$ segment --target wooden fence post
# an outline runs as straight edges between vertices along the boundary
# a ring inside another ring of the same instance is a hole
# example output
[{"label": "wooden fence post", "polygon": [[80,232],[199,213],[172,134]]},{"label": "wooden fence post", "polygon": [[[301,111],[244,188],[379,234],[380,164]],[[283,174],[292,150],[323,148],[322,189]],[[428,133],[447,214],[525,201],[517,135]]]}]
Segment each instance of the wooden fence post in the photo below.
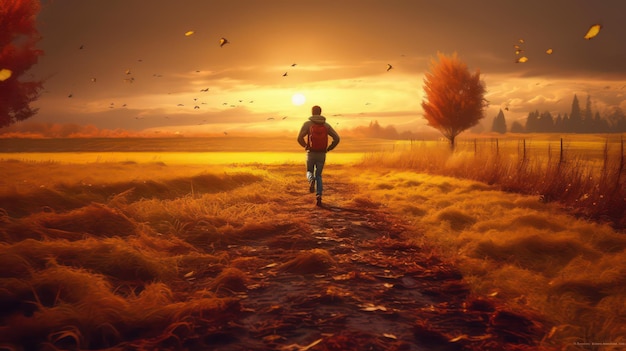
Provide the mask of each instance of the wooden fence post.
[{"label": "wooden fence post", "polygon": [[563,138],[560,138],[560,152],[559,161],[559,165],[561,165],[563,161]]}]

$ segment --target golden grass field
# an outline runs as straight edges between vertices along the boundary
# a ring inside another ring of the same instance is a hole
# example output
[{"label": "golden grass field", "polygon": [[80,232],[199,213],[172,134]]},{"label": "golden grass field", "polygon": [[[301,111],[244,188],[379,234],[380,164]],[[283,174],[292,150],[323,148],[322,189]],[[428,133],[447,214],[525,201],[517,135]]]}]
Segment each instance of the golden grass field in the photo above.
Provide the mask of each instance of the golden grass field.
[{"label": "golden grass field", "polygon": [[[8,350],[70,349],[361,350],[364,344],[373,350],[442,349],[487,350],[617,350],[626,348],[626,236],[621,226],[624,212],[624,182],[617,143],[601,137],[567,141],[566,161],[555,163],[555,154],[538,145],[552,145],[559,140],[533,137],[520,163],[520,140],[499,140],[496,154],[492,140],[465,140],[454,154],[438,142],[343,139],[336,152],[329,153],[325,173],[325,208],[316,208],[304,178],[304,155],[294,146],[295,140],[262,142],[252,138],[219,144],[215,140],[189,141],[99,140],[18,142],[2,141],[0,192],[0,348]],[[580,192],[575,196],[558,198],[549,186],[560,187],[558,192]],[[601,200],[612,209],[597,215]]]}]

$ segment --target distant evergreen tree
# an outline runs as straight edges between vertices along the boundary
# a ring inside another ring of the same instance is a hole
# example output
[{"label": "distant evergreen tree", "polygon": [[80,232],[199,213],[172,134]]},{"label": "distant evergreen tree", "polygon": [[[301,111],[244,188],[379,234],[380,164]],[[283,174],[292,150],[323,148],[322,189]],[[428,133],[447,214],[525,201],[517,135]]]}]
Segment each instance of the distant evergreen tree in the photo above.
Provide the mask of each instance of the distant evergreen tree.
[{"label": "distant evergreen tree", "polygon": [[566,125],[566,132],[578,133],[582,131],[582,116],[580,107],[578,99],[575,93],[573,100],[571,109],[570,116]]},{"label": "distant evergreen tree", "polygon": [[557,132],[563,132],[563,118],[560,113],[559,113],[556,118],[554,124],[554,131]]},{"label": "distant evergreen tree", "polygon": [[593,115],[591,107],[591,99],[589,94],[587,97],[585,108],[582,112],[582,117],[581,132],[594,132],[595,126],[594,127]]},{"label": "distant evergreen tree", "polygon": [[601,117],[599,113],[600,112],[596,112],[594,119],[594,128],[596,133],[605,133],[610,132],[610,128],[607,120]]},{"label": "distant evergreen tree", "polygon": [[537,132],[553,132],[554,130],[554,121],[553,117],[550,112],[546,111],[540,115],[538,119]]},{"label": "distant evergreen tree", "polygon": [[536,112],[530,112],[528,115],[525,127],[525,131],[529,133],[539,132],[539,117],[540,115],[538,111],[534,111]]},{"label": "distant evergreen tree", "polygon": [[494,119],[492,125],[492,131],[498,133],[503,134],[507,132],[507,129],[505,117],[503,112],[501,108],[498,114]]},{"label": "distant evergreen tree", "polygon": [[524,127],[520,122],[516,121],[514,121],[511,126],[511,128],[510,132],[513,133],[524,133],[525,131]]},{"label": "distant evergreen tree", "polygon": [[626,116],[623,111],[620,107],[614,107],[608,116],[608,121],[607,121],[612,132],[622,133],[626,132]]},{"label": "distant evergreen tree", "polygon": [[569,115],[566,113],[564,113],[562,120],[561,128],[560,132],[568,132],[569,124]]}]

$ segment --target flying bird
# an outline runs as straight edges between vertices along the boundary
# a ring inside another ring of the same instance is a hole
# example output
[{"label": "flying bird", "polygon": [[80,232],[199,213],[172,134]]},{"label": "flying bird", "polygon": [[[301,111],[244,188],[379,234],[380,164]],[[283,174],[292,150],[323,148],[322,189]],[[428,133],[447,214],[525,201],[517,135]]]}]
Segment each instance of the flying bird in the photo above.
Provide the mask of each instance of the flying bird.
[{"label": "flying bird", "polygon": [[72,98],[73,96],[73,95],[71,92],[68,96],[68,98]]},{"label": "flying bird", "polygon": [[222,47],[226,44],[230,43],[226,38],[222,37],[220,40],[220,47]]},{"label": "flying bird", "polygon": [[290,67],[294,67],[298,64],[294,63],[290,65],[292,66]]},{"label": "flying bird", "polygon": [[602,25],[600,24],[593,24],[588,30],[584,37],[584,39],[589,40],[597,36],[600,31],[602,27]]},{"label": "flying bird", "polygon": [[387,71],[391,70],[393,67],[391,64],[388,64],[387,67]]},{"label": "flying bird", "polygon": [[209,88],[206,88],[204,89],[199,90],[202,92],[208,92]]},{"label": "flying bird", "polygon": [[288,72],[286,72],[281,76],[285,77],[288,76]]},{"label": "flying bird", "polygon": [[523,57],[520,57],[514,62],[519,63],[524,63],[528,61],[528,58],[525,56],[521,56]]}]

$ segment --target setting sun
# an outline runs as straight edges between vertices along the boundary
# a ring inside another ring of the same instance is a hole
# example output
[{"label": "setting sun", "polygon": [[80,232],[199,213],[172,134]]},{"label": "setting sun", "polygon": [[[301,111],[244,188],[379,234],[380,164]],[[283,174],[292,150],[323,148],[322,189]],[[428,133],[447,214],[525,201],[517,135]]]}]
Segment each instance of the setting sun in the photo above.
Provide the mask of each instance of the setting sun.
[{"label": "setting sun", "polygon": [[292,96],[292,103],[297,106],[300,106],[304,104],[306,100],[306,99],[304,95],[300,93],[297,93]]}]

